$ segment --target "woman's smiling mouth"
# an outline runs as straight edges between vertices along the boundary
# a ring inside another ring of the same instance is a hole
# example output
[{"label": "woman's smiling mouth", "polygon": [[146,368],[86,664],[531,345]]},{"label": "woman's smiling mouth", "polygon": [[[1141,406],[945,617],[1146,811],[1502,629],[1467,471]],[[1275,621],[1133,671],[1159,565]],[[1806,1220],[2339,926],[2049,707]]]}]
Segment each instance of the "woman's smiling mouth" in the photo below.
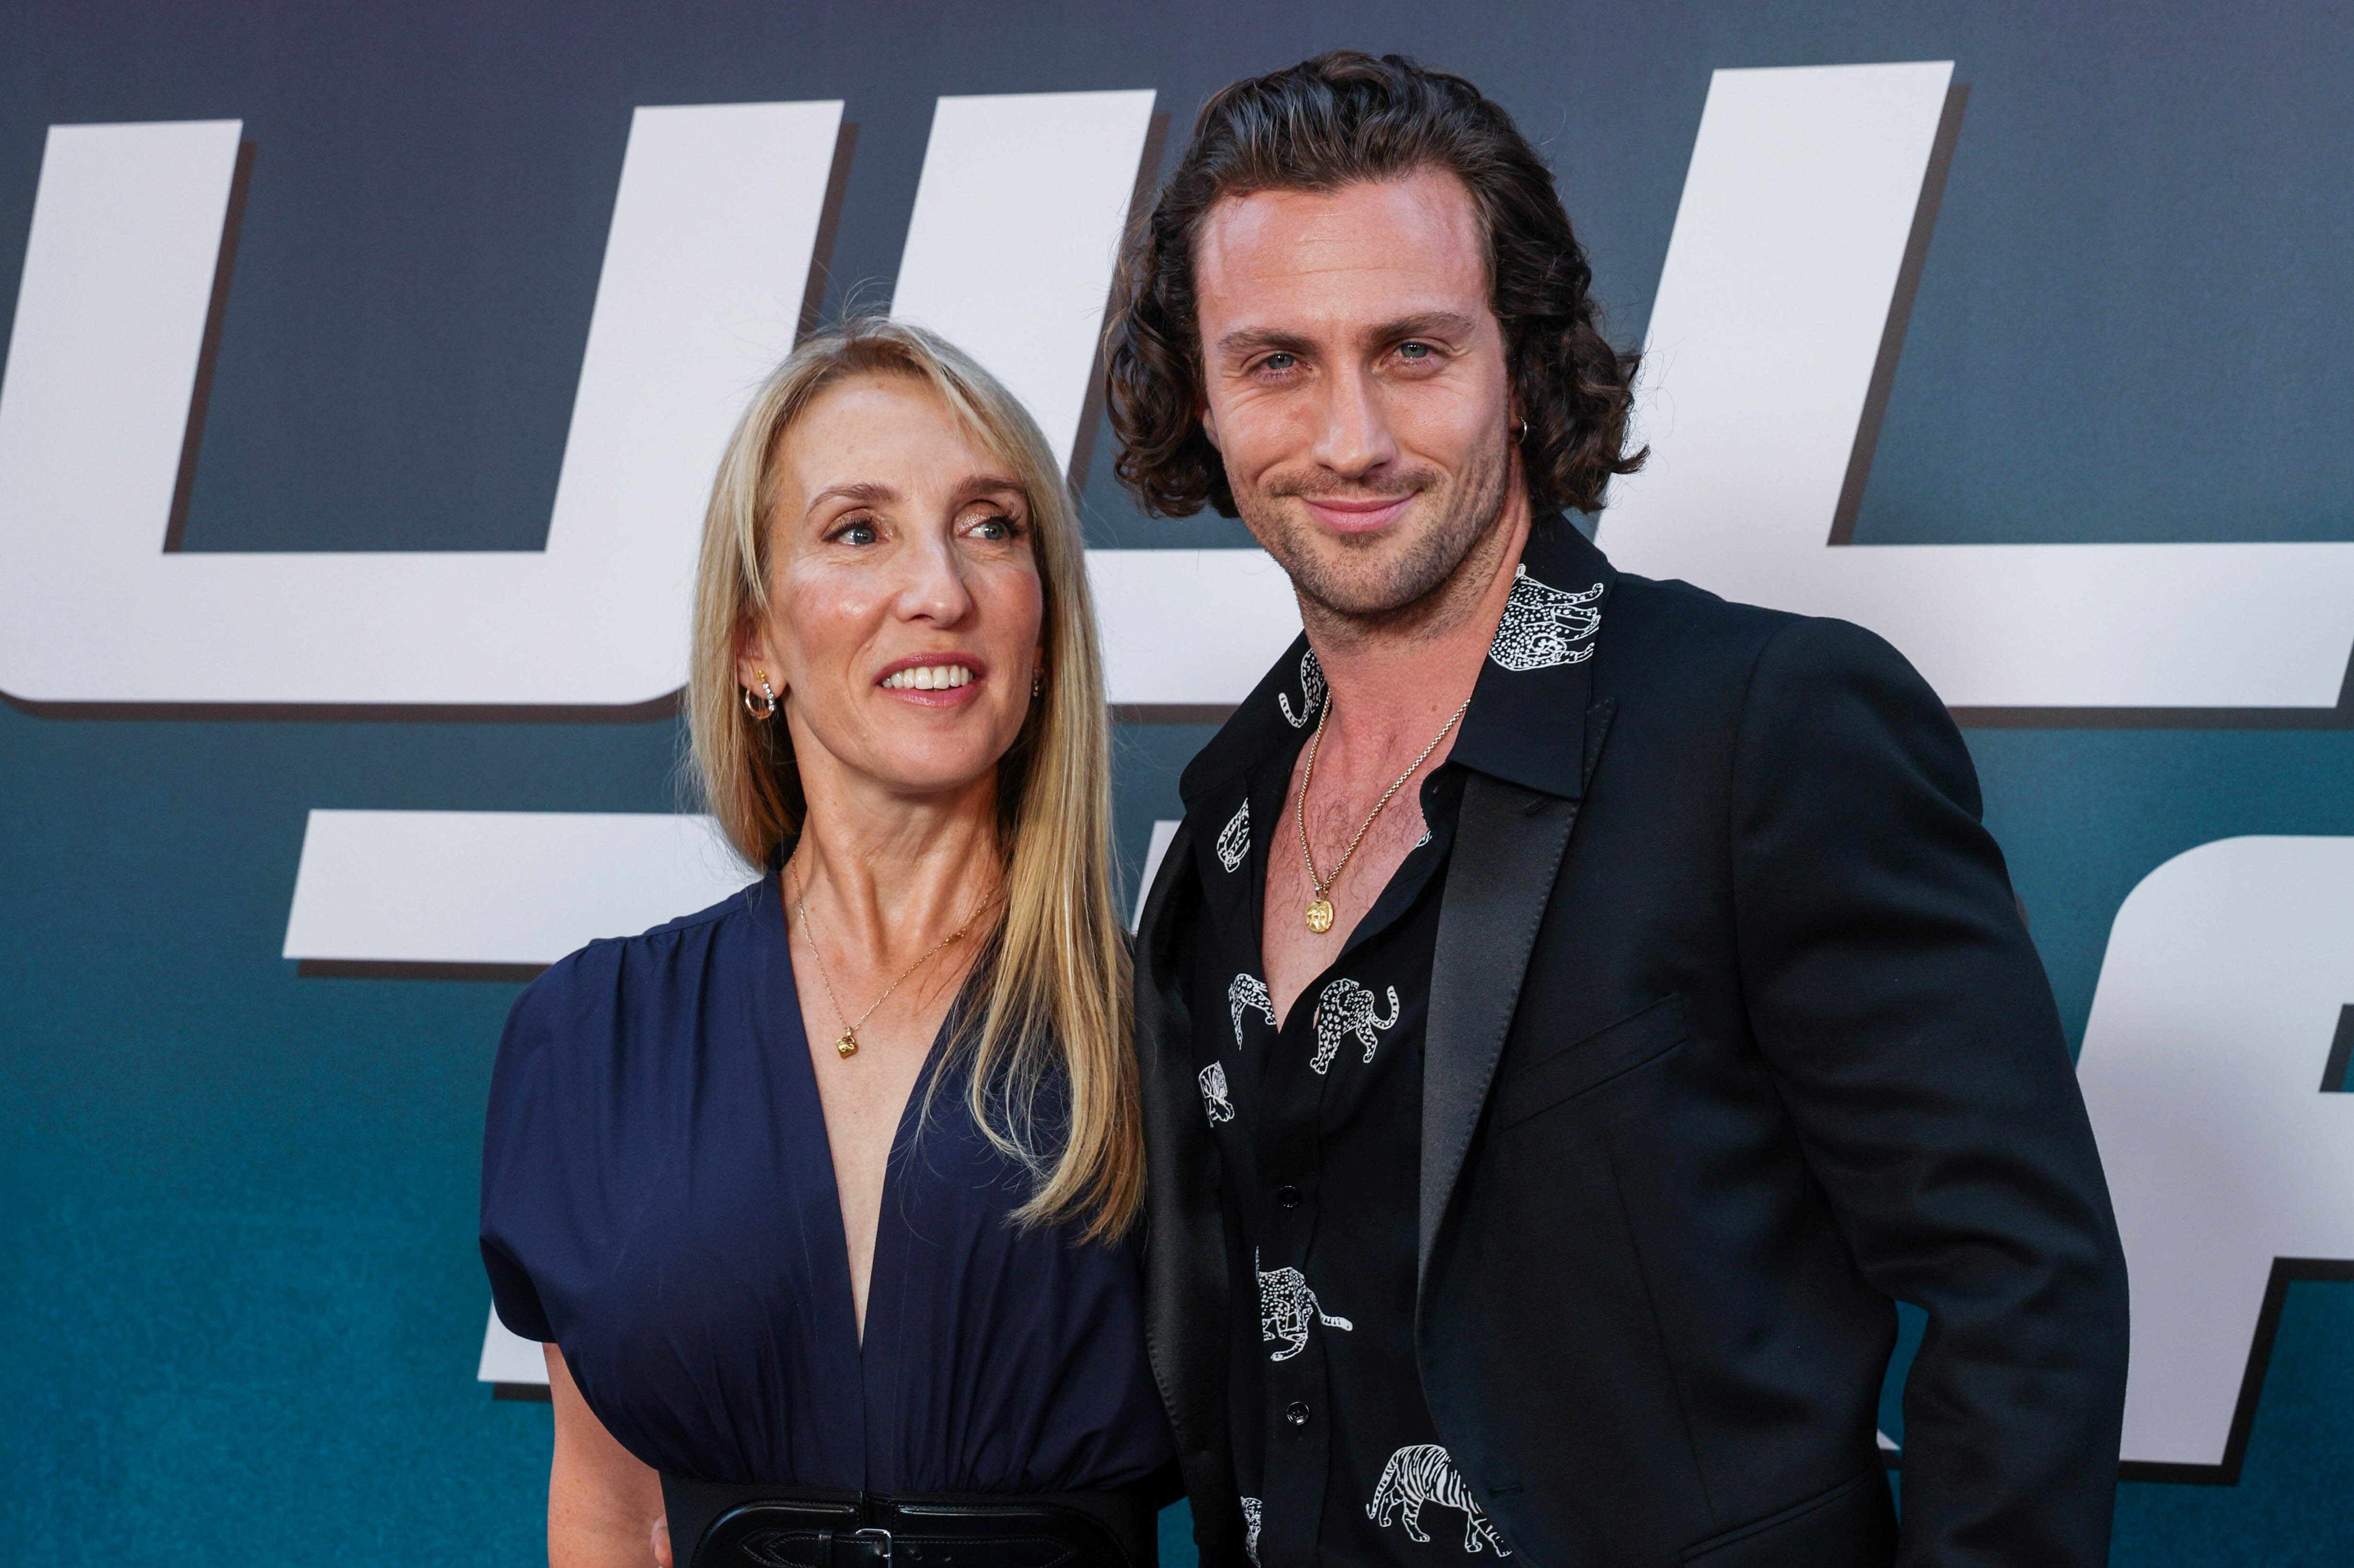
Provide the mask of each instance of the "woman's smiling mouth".
[{"label": "woman's smiling mouth", "polygon": [[904,699],[935,706],[959,705],[974,695],[973,688],[985,675],[978,662],[962,655],[925,655],[895,662],[876,683],[880,688]]}]

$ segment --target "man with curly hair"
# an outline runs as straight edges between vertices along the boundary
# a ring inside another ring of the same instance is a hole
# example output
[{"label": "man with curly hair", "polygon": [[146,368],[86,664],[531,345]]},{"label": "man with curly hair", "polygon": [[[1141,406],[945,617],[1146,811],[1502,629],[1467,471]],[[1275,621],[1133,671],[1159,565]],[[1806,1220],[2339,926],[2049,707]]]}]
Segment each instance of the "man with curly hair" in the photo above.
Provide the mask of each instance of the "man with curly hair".
[{"label": "man with curly hair", "polygon": [[[1642,460],[1627,447],[1632,359],[1603,336],[1585,261],[1543,159],[1470,83],[1399,59],[1338,52],[1220,91],[1124,250],[1107,355],[1122,479],[1150,513],[1239,514],[1293,582],[1306,630],[1182,776],[1186,817],[1149,898],[1137,948],[1138,1033],[1147,1122],[1151,1346],[1210,1568],[1422,1563],[1490,1551],[1543,1564],[2095,1564],[2105,1561],[2126,1366],[2126,1277],[2107,1195],[2049,988],[1981,810],[1971,759],[1938,699],[1893,649],[1855,626],[1764,610],[1617,572],[1571,521]],[[1927,1319],[1905,1389],[1901,1530],[1874,1434],[1901,1300]]]}]

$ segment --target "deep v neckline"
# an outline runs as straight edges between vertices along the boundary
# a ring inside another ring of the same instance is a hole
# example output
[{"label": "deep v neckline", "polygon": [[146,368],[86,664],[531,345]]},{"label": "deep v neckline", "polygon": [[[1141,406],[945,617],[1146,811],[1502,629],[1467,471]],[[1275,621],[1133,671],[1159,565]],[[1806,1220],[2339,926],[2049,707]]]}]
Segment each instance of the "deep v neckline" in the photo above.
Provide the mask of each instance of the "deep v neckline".
[{"label": "deep v neckline", "polygon": [[942,1058],[942,1047],[965,1010],[964,986],[952,1001],[897,1112],[878,1196],[863,1333],[857,1312],[839,1173],[801,1006],[801,991],[792,960],[790,928],[777,880],[763,878],[778,895],[768,905],[774,920],[770,961],[778,997],[767,1011],[777,1027],[776,1044],[801,1109],[800,1134],[822,1156],[811,1163],[820,1186],[804,1223],[816,1228],[809,1265],[822,1299],[811,1303],[814,1314],[825,1326],[822,1338],[843,1364],[857,1367],[862,1395],[857,1419],[862,1468],[871,1473],[876,1461],[874,1444],[895,1429],[889,1416],[900,1393],[901,1330],[908,1261],[907,1181],[925,1107]]}]

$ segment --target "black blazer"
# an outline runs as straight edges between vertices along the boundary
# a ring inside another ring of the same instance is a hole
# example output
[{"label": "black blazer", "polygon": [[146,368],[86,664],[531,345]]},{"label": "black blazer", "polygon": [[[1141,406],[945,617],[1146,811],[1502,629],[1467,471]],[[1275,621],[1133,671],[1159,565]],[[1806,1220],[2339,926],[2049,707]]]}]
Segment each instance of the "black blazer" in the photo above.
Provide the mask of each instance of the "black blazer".
[{"label": "black blazer", "polygon": [[[2127,1356],[2126,1274],[2104,1180],[2048,984],[1981,811],[1972,762],[1940,701],[1893,648],[1856,626],[1730,604],[1684,584],[1618,576],[1593,546],[1555,521],[1581,572],[1610,583],[1582,708],[1547,722],[1544,778],[1468,777],[1432,972],[1421,1141],[1417,1339],[1420,1376],[1438,1433],[1480,1502],[1531,1565],[2091,1565],[2105,1563]],[[1169,850],[1141,922],[1136,976],[1149,1171],[1149,1345],[1177,1436],[1205,1568],[1245,1563],[1226,1410],[1229,1296],[1214,1146],[1194,1090],[1188,1009],[1170,951],[1196,896],[1189,821]],[[1902,1546],[1875,1438],[1875,1411],[1901,1298],[1929,1316],[1905,1394]]]}]

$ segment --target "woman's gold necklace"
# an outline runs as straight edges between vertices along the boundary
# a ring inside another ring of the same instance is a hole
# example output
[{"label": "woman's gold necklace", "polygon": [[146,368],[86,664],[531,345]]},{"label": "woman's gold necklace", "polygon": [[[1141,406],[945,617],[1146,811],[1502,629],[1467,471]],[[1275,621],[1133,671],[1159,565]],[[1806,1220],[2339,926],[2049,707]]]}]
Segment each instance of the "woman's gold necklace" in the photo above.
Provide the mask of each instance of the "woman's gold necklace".
[{"label": "woman's gold necklace", "polygon": [[807,914],[805,898],[796,867],[788,865],[788,874],[792,879],[796,908],[831,1003],[844,1027],[834,1045],[839,1056],[845,1060],[857,1053],[860,1044],[855,1033],[892,993],[917,970],[965,935],[994,901],[993,896],[981,902],[963,924],[902,971],[854,1023],[847,1020]]},{"label": "woman's gold necklace", "polygon": [[1328,691],[1323,711],[1310,742],[1297,809],[1299,836],[1306,868],[1315,894],[1303,913],[1308,930],[1320,936],[1330,931],[1335,919],[1334,907],[1327,894],[1338,882],[1368,831],[1385,807],[1449,734],[1466,712],[1471,699],[1468,697],[1404,772],[1387,788],[1351,840],[1330,878],[1320,877],[1315,864],[1305,822],[1305,809],[1324,726],[1335,705]]}]

